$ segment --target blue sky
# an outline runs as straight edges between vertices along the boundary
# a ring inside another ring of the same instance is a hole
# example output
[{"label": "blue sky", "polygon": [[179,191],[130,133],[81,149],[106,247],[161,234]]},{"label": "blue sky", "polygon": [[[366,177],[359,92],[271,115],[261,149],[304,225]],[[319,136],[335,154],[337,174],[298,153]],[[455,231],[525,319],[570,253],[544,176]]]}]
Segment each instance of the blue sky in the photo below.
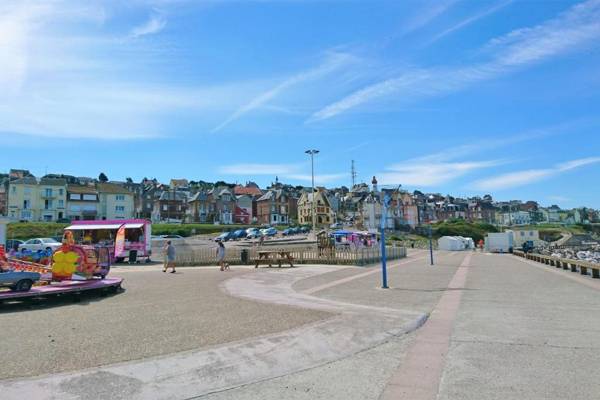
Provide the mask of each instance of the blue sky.
[{"label": "blue sky", "polygon": [[3,148],[0,169],[27,168],[39,176],[47,172],[94,176],[103,171],[112,179],[154,177],[164,181],[176,176],[197,180],[255,181],[264,186],[276,178],[295,184],[310,184],[310,163],[303,150],[315,147],[321,151],[316,160],[317,182],[328,186],[350,185],[350,163],[355,160],[359,180],[370,181],[373,174],[385,185],[462,195],[491,194],[498,199],[534,199],[546,205],[600,207],[600,0],[577,1],[475,0],[401,1],[89,1],[50,0],[41,2],[9,1],[0,2],[0,138]]}]

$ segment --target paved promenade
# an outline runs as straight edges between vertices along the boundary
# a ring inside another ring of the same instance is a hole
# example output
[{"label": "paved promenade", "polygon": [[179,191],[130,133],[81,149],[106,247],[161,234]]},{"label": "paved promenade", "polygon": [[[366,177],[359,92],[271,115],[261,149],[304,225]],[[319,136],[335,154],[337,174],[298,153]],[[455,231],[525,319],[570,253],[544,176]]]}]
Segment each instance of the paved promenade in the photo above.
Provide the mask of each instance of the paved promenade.
[{"label": "paved promenade", "polygon": [[[282,399],[591,399],[600,397],[600,384],[596,377],[600,362],[598,338],[600,333],[600,282],[583,277],[507,255],[492,255],[477,253],[436,253],[436,266],[430,267],[425,251],[412,251],[408,258],[391,263],[389,274],[390,289],[380,289],[380,276],[376,268],[307,266],[291,269],[237,269],[229,275],[210,269],[183,269],[181,276],[165,276],[160,271],[141,268],[125,272],[127,292],[101,300],[75,304],[2,308],[0,318],[3,336],[11,338],[0,346],[11,354],[26,354],[24,363],[11,362],[0,364],[0,392],[4,398],[126,399]],[[59,350],[68,348],[60,339],[48,344],[49,336],[30,333],[30,322],[40,331],[43,323],[50,323],[46,332],[75,330],[82,334],[69,336],[81,357],[64,365],[61,352],[17,353],[28,348],[41,349],[55,345]],[[107,323],[111,314],[118,321],[133,319],[127,330]],[[162,281],[172,278],[170,290],[162,290]],[[96,321],[86,317],[90,307],[97,312]],[[105,347],[84,346],[100,342],[95,337],[104,338]],[[27,375],[42,375],[26,379],[19,377]],[[12,338],[23,331],[21,340]],[[169,318],[171,309],[177,318]]]}]

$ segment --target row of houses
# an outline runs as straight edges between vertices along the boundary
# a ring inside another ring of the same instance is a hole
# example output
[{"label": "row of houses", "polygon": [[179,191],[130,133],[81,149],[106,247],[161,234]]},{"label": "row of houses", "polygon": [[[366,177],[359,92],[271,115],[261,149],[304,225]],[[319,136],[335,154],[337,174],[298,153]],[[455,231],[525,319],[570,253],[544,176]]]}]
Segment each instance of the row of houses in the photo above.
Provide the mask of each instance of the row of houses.
[{"label": "row of houses", "polygon": [[105,219],[120,219],[131,218],[134,212],[134,196],[128,189],[119,184],[104,182],[87,182],[83,183],[69,179],[50,176],[46,176],[38,179],[26,171],[18,170],[12,170],[9,179],[5,179],[0,185],[0,214],[17,221],[42,221],[49,222],[66,220]]},{"label": "row of houses", "polygon": [[313,209],[317,226],[328,226],[334,223],[342,223],[366,230],[376,230],[381,224],[383,209],[381,200],[385,195],[390,200],[385,212],[384,222],[387,229],[413,229],[420,225],[453,219],[461,219],[508,226],[526,225],[543,222],[571,224],[575,223],[598,222],[598,212],[590,209],[561,210],[558,206],[540,207],[536,201],[517,201],[495,202],[491,196],[462,198],[432,193],[410,192],[400,189],[380,189],[374,176],[370,185],[360,183],[351,188],[342,187],[331,189],[319,187],[313,193],[310,188],[283,184],[277,180],[265,189],[250,181],[243,185],[231,185],[221,182],[212,184],[173,178],[168,184],[163,184],[154,179],[144,179],[137,184],[130,179],[124,182],[95,180],[91,178],[60,175],[47,175],[38,179],[25,170],[12,170],[0,184],[0,215],[5,215],[14,220],[29,221],[43,221],[144,218],[157,222],[184,222],[197,223],[282,225],[295,224],[313,224]]}]

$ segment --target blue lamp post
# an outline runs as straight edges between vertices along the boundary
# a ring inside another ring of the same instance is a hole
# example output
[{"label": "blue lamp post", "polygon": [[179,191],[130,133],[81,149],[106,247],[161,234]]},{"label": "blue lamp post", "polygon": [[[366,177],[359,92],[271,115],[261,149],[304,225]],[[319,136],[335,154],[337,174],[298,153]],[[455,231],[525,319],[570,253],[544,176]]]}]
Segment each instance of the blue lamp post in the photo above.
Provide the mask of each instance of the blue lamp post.
[{"label": "blue lamp post", "polygon": [[390,194],[382,192],[382,211],[380,228],[381,230],[381,245],[382,267],[382,288],[388,288],[387,279],[387,266],[385,236],[385,227],[386,223],[387,209],[390,203],[391,199]]}]

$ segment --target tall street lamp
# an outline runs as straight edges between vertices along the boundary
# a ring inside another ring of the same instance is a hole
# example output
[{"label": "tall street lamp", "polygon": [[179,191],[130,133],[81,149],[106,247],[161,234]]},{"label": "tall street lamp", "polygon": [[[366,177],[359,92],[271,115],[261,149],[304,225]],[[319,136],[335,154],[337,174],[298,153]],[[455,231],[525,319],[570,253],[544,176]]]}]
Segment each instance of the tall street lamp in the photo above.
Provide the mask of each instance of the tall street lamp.
[{"label": "tall street lamp", "polygon": [[311,149],[304,152],[309,155],[310,155],[311,159],[311,167],[312,189],[311,211],[312,215],[312,225],[313,235],[316,235],[316,224],[315,201],[315,197],[314,174],[314,156],[319,153],[319,150]]}]

